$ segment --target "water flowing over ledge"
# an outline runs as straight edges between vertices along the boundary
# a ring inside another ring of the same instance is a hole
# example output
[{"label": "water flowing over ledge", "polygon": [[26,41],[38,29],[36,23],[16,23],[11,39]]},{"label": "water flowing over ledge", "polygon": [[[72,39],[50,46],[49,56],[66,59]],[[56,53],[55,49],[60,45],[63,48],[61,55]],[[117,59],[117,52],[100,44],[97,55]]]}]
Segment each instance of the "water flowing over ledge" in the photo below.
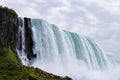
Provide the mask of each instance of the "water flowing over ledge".
[{"label": "water flowing over ledge", "polygon": [[[65,75],[73,77],[76,80],[92,80],[93,78],[90,79],[88,73],[90,73],[92,70],[91,76],[92,76],[96,73],[101,74],[101,72],[96,72],[97,70],[101,70],[103,71],[109,67],[109,62],[106,57],[106,56],[102,50],[98,45],[98,44],[90,39],[83,36],[81,36],[76,33],[63,30],[60,30],[59,28],[52,24],[49,24],[48,22],[41,19],[31,19],[27,20],[27,28],[28,26],[30,30],[29,31],[31,35],[27,37],[28,39],[26,39],[26,32],[27,29],[25,23],[26,25],[25,19],[21,19],[21,17],[19,21],[20,26],[19,31],[19,37],[21,41],[19,41],[18,46],[19,44],[17,51],[18,49],[18,53],[21,60],[24,65],[28,65],[30,66],[37,67],[44,70],[48,72],[51,72],[58,75],[67,76]],[[32,46],[28,48],[26,47],[30,45],[28,45],[32,43]],[[86,74],[87,78],[84,77]],[[31,49],[31,51],[29,51],[27,50]],[[31,42],[29,42],[29,39],[30,39]],[[102,80],[101,77],[100,80]],[[27,41],[27,45],[26,43]]]}]

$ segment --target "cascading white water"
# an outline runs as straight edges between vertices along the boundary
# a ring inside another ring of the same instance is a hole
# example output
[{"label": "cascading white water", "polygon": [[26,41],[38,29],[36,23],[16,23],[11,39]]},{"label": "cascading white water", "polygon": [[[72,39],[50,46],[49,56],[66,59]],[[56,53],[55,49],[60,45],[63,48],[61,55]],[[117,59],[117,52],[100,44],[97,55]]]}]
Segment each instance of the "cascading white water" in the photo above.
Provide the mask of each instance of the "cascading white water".
[{"label": "cascading white water", "polygon": [[[43,20],[35,19],[31,19],[31,23],[32,27],[34,40],[35,44],[34,53],[38,54],[37,55],[36,59],[32,65],[32,66],[41,68],[42,69],[46,71],[54,73],[60,75],[65,75],[78,72],[79,70],[79,68],[80,70],[83,64],[84,66],[85,67],[91,69],[89,70],[94,70],[103,69],[107,67],[108,63],[107,58],[106,60],[105,56],[102,51],[96,43],[89,39],[72,32],[64,31],[63,31],[59,29],[54,25],[50,24]],[[73,68],[78,68],[78,70],[77,70]]]},{"label": "cascading white water", "polygon": [[52,73],[63,76],[69,76],[73,78],[75,80],[120,80],[120,78],[118,74],[120,72],[120,68],[119,67],[115,67],[109,68],[109,62],[106,57],[101,48],[94,42],[90,39],[83,36],[81,36],[73,32],[69,32],[64,30],[61,30],[54,25],[52,24],[50,24],[46,21],[39,19],[31,19],[31,23],[33,36],[34,46],[34,54],[36,54],[36,58],[33,60],[32,64],[30,64],[26,54],[24,50],[25,48],[24,24],[24,20],[22,20],[19,31],[19,35],[22,34],[22,49],[20,50],[18,50],[19,56],[21,60],[24,65],[28,65],[35,67],[37,67],[46,71]]},{"label": "cascading white water", "polygon": [[18,55],[21,60],[22,64],[26,65],[26,67],[29,63],[29,61],[26,54],[25,53],[25,32],[24,19],[23,18],[19,18],[19,24],[18,37],[18,43],[16,51],[17,51]]}]

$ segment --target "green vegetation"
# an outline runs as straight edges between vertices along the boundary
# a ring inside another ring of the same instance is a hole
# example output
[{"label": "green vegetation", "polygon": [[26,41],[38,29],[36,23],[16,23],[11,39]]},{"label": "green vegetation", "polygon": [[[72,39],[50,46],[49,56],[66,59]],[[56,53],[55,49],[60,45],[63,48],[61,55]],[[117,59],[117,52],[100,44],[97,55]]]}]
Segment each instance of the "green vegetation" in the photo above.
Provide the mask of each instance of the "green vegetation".
[{"label": "green vegetation", "polygon": [[15,53],[13,53],[11,49],[7,48],[3,49],[0,49],[0,80],[71,80],[71,79],[67,77],[63,78],[59,76],[56,76],[52,74],[48,73],[36,68],[28,67],[23,66],[19,61],[20,60],[16,57]]},{"label": "green vegetation", "polygon": [[17,66],[22,65],[17,61],[19,61],[16,56],[11,50],[12,49],[7,48],[9,49],[5,48],[7,49],[1,49],[0,52],[0,68],[8,67],[6,66],[9,65],[15,65]]}]

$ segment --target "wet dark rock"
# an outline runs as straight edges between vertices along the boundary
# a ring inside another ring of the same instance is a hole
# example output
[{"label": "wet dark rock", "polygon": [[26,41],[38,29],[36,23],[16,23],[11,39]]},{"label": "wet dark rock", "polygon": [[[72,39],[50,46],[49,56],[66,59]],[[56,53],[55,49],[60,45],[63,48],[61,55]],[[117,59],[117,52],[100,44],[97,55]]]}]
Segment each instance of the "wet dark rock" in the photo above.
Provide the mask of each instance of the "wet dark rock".
[{"label": "wet dark rock", "polygon": [[31,23],[31,19],[29,18],[24,18],[24,21],[25,25],[24,23],[25,29],[25,47],[26,45],[25,51],[27,54],[28,59],[30,60],[36,57],[36,56],[33,52],[34,42],[32,37],[33,37],[32,31],[31,27],[32,29]]}]

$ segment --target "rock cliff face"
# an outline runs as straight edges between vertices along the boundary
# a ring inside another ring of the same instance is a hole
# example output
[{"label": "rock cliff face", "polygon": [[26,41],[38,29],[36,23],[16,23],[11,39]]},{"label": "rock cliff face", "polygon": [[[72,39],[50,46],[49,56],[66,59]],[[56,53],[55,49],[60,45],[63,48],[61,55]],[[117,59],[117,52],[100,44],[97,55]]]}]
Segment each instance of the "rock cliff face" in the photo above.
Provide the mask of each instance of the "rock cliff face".
[{"label": "rock cliff face", "polygon": [[14,13],[16,12],[11,9],[6,8],[8,7],[0,7],[0,48],[6,48],[10,47],[13,51],[15,49],[17,41],[17,37],[18,27],[18,17],[16,13]]}]

